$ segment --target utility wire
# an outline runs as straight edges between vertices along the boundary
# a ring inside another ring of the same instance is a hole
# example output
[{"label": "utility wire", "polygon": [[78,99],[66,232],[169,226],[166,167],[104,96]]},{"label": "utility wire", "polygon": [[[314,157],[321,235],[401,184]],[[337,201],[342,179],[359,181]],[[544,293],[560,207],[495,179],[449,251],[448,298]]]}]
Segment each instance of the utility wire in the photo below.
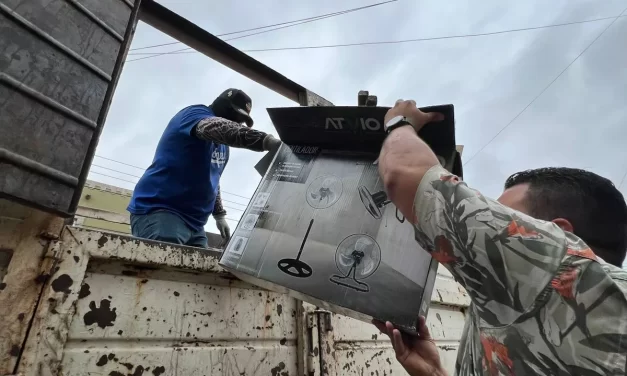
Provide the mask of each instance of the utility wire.
[{"label": "utility wire", "polygon": [[[230,41],[245,38],[251,36],[262,34],[286,28],[295,26],[328,18],[335,16],[336,15],[332,15],[314,19],[313,20],[305,21],[294,24],[273,28],[274,29],[265,30],[243,35],[225,39],[223,41],[227,42]],[[131,52],[127,54],[131,56],[146,55],[159,55],[161,52]],[[199,52],[190,47],[180,49],[176,50],[167,52],[168,53],[179,53],[184,51]],[[140,58],[135,60],[141,60]],[[396,1],[398,0],[391,0]]]},{"label": "utility wire", "polygon": [[618,16],[610,17],[614,20],[609,23],[595,39],[590,43],[551,81],[516,115],[503,127],[482,147],[466,161],[463,165],[466,166],[501,134],[505,130],[512,124],[539,98],[573,65],[592,45],[596,43],[600,38],[623,14],[627,9],[626,7]]},{"label": "utility wire", "polygon": [[[137,182],[110,175],[109,175],[95,171],[90,170],[90,173],[114,179],[133,184],[136,184]],[[245,207],[248,205],[225,199],[223,197],[222,201],[243,206]],[[243,212],[244,211],[243,209],[224,205],[225,208],[227,208]],[[113,170],[113,171],[118,172],[120,171]]]},{"label": "utility wire", "polygon": [[146,169],[138,166],[133,165],[123,162],[105,157],[99,155],[95,155],[95,157],[114,162],[131,167],[139,169],[143,171],[147,170]]},{"label": "utility wire", "polygon": [[[126,166],[135,168],[145,172],[146,168],[141,167],[123,162],[113,159],[105,157],[98,155],[94,155],[96,157],[113,162],[121,164]],[[93,164],[92,166],[103,168],[107,170],[124,174],[129,175],[133,177],[140,178],[140,176],[129,174],[113,169]],[[221,192],[248,200],[250,200],[250,197],[248,197],[230,192],[221,190]],[[130,182],[130,181],[117,178],[120,180]],[[131,183],[135,184],[138,182],[133,182]]]},{"label": "utility wire", "polygon": [[[238,37],[229,39],[227,40],[232,40],[276,30],[328,18],[354,12],[398,1],[399,0],[390,0],[386,1],[364,6],[344,10],[306,18],[289,21],[263,26],[215,35],[220,37],[265,29],[275,27],[277,28],[256,33],[253,33]],[[172,42],[153,45],[129,49],[129,51],[135,51],[183,43],[179,41]],[[133,55],[136,53],[129,53],[129,55]]]},{"label": "utility wire", "polygon": [[92,167],[96,167],[101,168],[106,170],[133,177],[137,178],[141,178],[141,176],[131,174],[127,173],[117,170],[103,166],[98,165],[96,164],[92,164]]},{"label": "utility wire", "polygon": [[619,191],[620,189],[625,181],[625,180],[627,177],[627,172],[625,172],[625,173],[620,181],[619,186],[618,184],[617,188]]},{"label": "utility wire", "polygon": [[[282,51],[295,50],[320,49],[347,47],[377,45],[383,45],[409,43],[453,39],[480,37],[519,32],[567,26],[579,24],[598,22],[611,19],[616,19],[619,17],[613,16],[587,20],[531,27],[503,30],[493,32],[466,34],[445,36],[409,39],[389,41],[365,42],[311,46],[302,46],[286,47],[242,50],[242,52],[252,53],[257,52]],[[198,53],[198,51],[188,51],[187,47],[186,49],[177,50],[159,53],[154,53],[150,56],[146,56],[138,58],[125,61],[127,62],[137,61],[160,56],[177,54]]]}]

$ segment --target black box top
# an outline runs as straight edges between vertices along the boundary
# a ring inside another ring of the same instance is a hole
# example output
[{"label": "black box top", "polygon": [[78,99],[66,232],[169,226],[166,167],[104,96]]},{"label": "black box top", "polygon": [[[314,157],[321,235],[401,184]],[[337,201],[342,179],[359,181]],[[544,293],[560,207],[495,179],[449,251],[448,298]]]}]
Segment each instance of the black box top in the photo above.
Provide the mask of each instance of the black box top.
[{"label": "black box top", "polygon": [[[337,106],[333,107],[301,107],[267,108],[268,113],[281,140],[288,145],[318,146],[324,149],[371,152],[378,152],[386,136],[384,129],[384,117],[389,107]],[[444,114],[445,119],[441,122],[426,125],[421,131],[419,135],[436,153],[440,151],[447,154],[456,147],[454,109],[452,104],[419,108],[424,112],[439,112]]]}]

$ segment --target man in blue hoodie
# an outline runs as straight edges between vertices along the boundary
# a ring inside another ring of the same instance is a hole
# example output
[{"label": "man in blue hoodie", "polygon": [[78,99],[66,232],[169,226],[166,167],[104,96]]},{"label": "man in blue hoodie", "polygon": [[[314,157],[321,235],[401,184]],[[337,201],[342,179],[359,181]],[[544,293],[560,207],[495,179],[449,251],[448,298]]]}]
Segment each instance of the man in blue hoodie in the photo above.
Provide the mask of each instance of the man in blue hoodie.
[{"label": "man in blue hoodie", "polygon": [[220,178],[229,159],[229,147],[245,148],[254,151],[267,151],[277,147],[280,141],[269,134],[252,129],[253,121],[250,115],[252,101],[248,95],[237,89],[228,89],[215,99],[211,105],[192,105],[181,110],[170,120],[158,144],[153,161],[137,184],[127,209],[130,213],[132,236],[198,247],[207,247],[207,239],[204,227],[210,215],[213,215],[221,235],[226,240],[231,236],[220,194]]}]

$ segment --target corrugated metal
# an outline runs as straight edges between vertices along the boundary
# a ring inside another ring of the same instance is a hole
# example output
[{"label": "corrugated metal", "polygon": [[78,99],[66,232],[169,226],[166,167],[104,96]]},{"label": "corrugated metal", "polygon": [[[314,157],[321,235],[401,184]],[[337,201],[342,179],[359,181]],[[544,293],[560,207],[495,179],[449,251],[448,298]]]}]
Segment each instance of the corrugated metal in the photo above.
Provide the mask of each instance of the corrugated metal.
[{"label": "corrugated metal", "polygon": [[49,240],[59,236],[64,222],[59,218],[10,201],[0,199],[0,317],[4,318],[0,322],[0,375],[13,374],[21,352],[22,346],[27,335],[27,331],[46,278],[41,272]]},{"label": "corrugated metal", "polygon": [[73,228],[66,230],[62,240],[48,256],[56,261],[39,307],[18,371],[31,375],[44,370],[43,374],[76,375],[100,374],[107,375],[145,374],[162,375],[297,375],[303,358],[297,335],[305,331],[299,328],[304,313],[299,303],[288,296],[262,290],[237,280],[218,266],[218,252],[135,240],[126,237]]},{"label": "corrugated metal", "polygon": [[74,212],[116,84],[136,22],[139,0],[134,4],[120,0],[0,0],[0,73],[0,155],[0,194],[33,206],[62,215],[70,215]]},{"label": "corrugated metal", "polygon": [[[331,314],[326,328],[321,329],[323,374],[336,376],[343,375],[402,375],[406,373],[397,361],[389,340],[386,336],[382,334],[372,325],[339,315]],[[463,288],[455,282],[449,272],[443,268],[439,268],[431,305],[428,315],[427,324],[438,348],[443,365],[450,375],[454,374],[454,366],[458,348],[465,322],[465,311],[469,303],[469,298]]]},{"label": "corrugated metal", "polygon": [[[51,261],[49,282],[44,290],[18,370],[24,374],[69,375],[218,375],[222,376],[261,375],[377,375],[404,374],[394,357],[389,341],[371,325],[339,315],[332,315],[285,295],[263,290],[238,280],[218,265],[219,252],[171,245],[76,228],[67,228],[60,241],[54,244],[46,258]],[[448,275],[439,275],[434,294],[438,301],[430,310],[428,323],[440,349],[443,361],[450,370],[453,364],[464,321],[463,306],[467,304],[467,295],[455,291]]]}]

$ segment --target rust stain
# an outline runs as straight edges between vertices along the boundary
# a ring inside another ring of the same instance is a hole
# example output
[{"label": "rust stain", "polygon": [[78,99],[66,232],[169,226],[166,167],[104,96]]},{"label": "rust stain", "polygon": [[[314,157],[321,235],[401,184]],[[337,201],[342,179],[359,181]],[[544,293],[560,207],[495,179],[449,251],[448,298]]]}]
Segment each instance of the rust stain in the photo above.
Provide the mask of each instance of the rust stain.
[{"label": "rust stain", "polygon": [[108,362],[108,360],[107,355],[102,355],[97,362],[96,365],[101,367],[102,366],[106,365]]},{"label": "rust stain", "polygon": [[285,371],[286,366],[284,362],[280,362],[277,366],[273,367],[270,371],[271,371],[272,376],[287,376],[289,372]]},{"label": "rust stain", "polygon": [[49,278],[49,274],[43,273],[42,273],[38,275],[34,280],[36,283],[41,284],[47,282],[48,278]]},{"label": "rust stain", "polygon": [[98,243],[99,248],[102,248],[108,241],[108,240],[107,236],[103,235],[102,235],[98,241],[97,243]]},{"label": "rust stain", "polygon": [[71,277],[70,276],[66,274],[62,274],[51,283],[51,285],[52,289],[56,292],[70,293],[70,288],[73,283],[73,281]]},{"label": "rust stain", "polygon": [[81,288],[78,295],[78,299],[81,299],[86,297],[90,295],[91,293],[89,284],[85,283],[81,286]]},{"label": "rust stain", "polygon": [[89,305],[90,311],[85,314],[83,318],[84,320],[84,324],[88,326],[92,325],[95,323],[101,328],[103,329],[108,326],[113,326],[113,323],[117,317],[116,308],[111,309],[109,300],[103,299],[100,303],[100,307],[97,307],[95,301],[90,302]]}]

